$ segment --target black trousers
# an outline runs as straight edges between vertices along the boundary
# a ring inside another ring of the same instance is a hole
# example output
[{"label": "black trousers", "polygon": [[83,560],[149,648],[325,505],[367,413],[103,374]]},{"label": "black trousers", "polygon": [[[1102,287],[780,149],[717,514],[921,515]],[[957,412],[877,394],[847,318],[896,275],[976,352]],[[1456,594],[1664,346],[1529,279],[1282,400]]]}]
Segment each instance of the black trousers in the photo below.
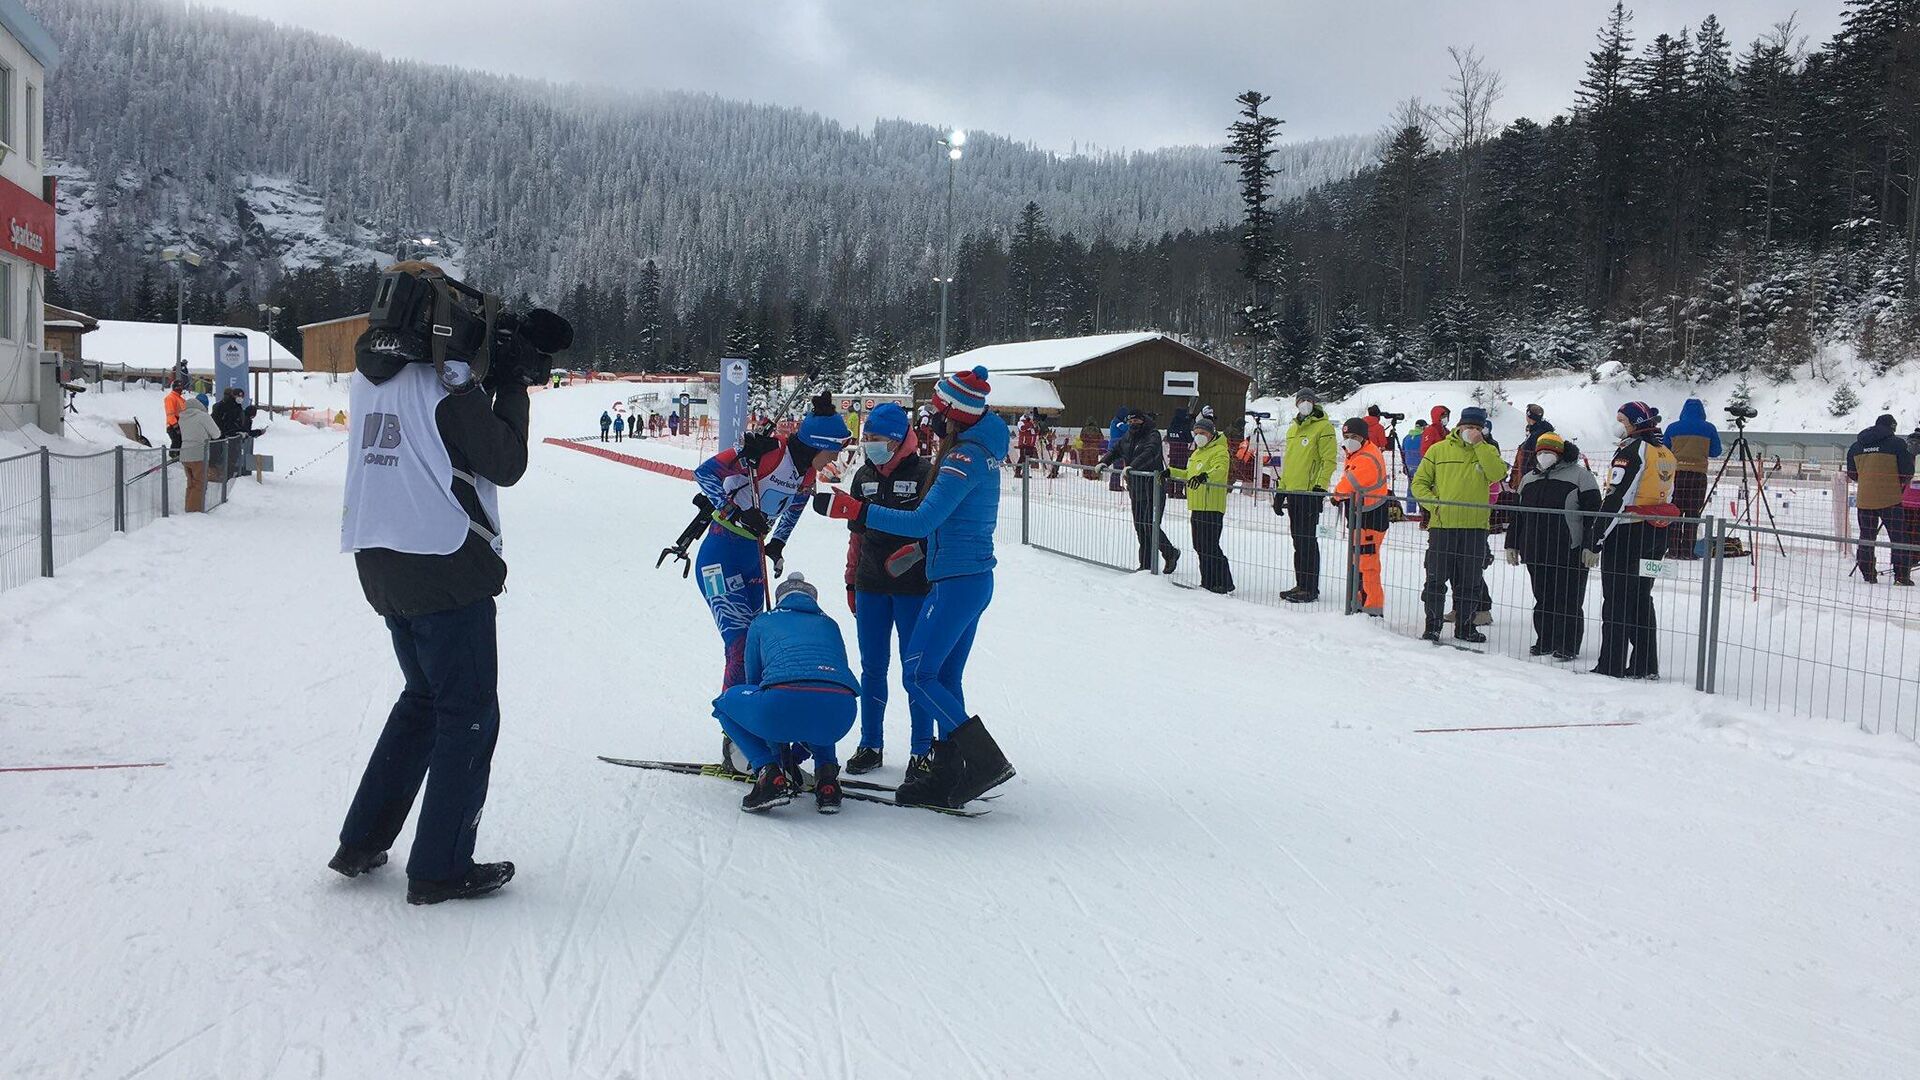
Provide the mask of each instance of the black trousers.
[{"label": "black trousers", "polygon": [[1177,557],[1178,549],[1173,546],[1160,527],[1165,501],[1164,490],[1156,501],[1153,478],[1128,475],[1127,480],[1133,523],[1138,541],[1138,565],[1144,569],[1150,564],[1153,549],[1157,541],[1163,570],[1169,559]]},{"label": "black trousers", "polygon": [[1569,564],[1531,562],[1527,564],[1534,600],[1533,623],[1537,644],[1552,652],[1578,654],[1584,638],[1584,601],[1589,575],[1588,569],[1577,562]]},{"label": "black trousers", "polygon": [[1320,590],[1321,556],[1318,534],[1319,521],[1325,504],[1325,497],[1313,494],[1287,494],[1285,499],[1293,546],[1293,556],[1297,588],[1317,595]]},{"label": "black trousers", "polygon": [[[1675,476],[1673,501],[1682,518],[1698,518],[1704,508],[1708,486],[1708,476],[1703,472],[1679,471]],[[1699,527],[1698,523],[1687,522],[1673,524],[1667,528],[1668,554],[1672,557],[1691,559],[1698,539]]]},{"label": "black trousers", "polygon": [[395,841],[424,782],[426,787],[407,868],[409,879],[458,880],[472,867],[477,827],[487,793],[499,722],[495,601],[491,598],[464,607],[415,617],[386,617],[405,684],[372,753],[341,830],[340,843],[364,851],[386,851]]},{"label": "black trousers", "polygon": [[1190,514],[1191,534],[1200,573],[1202,587],[1214,592],[1228,592],[1235,588],[1229,563],[1220,545],[1224,529],[1224,511],[1194,511]]},{"label": "black trousers", "polygon": [[[1888,540],[1897,543],[1903,542],[1905,537],[1907,512],[1903,506],[1897,505],[1876,510],[1858,508],[1857,513],[1860,540],[1869,542],[1877,539],[1881,526],[1885,526]],[[1896,548],[1891,553],[1892,567],[1896,573],[1909,572],[1920,560],[1920,553]],[[1876,548],[1869,543],[1863,543],[1857,548],[1856,562],[1864,573],[1875,573],[1877,564]]]},{"label": "black trousers", "polygon": [[1601,563],[1602,609],[1601,650],[1595,672],[1612,676],[1638,677],[1659,675],[1656,610],[1652,597],[1653,579],[1641,575],[1640,560],[1660,557],[1664,538],[1655,526],[1644,523],[1624,523],[1615,527],[1605,540]]},{"label": "black trousers", "polygon": [[1472,628],[1474,616],[1481,610],[1487,592],[1484,575],[1488,550],[1487,543],[1488,531],[1481,529],[1430,529],[1425,559],[1425,581],[1421,594],[1425,612],[1425,626],[1428,631],[1438,631],[1443,624],[1449,588],[1452,592],[1456,613],[1455,635]]}]

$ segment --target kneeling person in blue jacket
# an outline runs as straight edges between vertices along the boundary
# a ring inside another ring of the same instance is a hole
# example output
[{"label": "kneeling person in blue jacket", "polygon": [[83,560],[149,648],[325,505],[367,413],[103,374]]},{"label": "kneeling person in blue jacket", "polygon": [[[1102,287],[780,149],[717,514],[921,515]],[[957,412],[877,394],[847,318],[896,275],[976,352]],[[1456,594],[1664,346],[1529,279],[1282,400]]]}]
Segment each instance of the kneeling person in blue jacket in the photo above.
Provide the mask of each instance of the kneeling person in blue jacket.
[{"label": "kneeling person in blue jacket", "polygon": [[860,683],[851,671],[839,626],[820,610],[814,586],[796,572],[777,589],[775,607],[753,620],[745,642],[745,682],[731,687],[715,700],[713,715],[746,758],[756,778],[753,788],[742,800],[742,810],[759,813],[790,802],[797,790],[795,776],[782,767],[782,746],[804,744],[816,762],[815,785],[816,807],[821,814],[838,812],[842,798],[835,744],[849,733],[856,716]]}]

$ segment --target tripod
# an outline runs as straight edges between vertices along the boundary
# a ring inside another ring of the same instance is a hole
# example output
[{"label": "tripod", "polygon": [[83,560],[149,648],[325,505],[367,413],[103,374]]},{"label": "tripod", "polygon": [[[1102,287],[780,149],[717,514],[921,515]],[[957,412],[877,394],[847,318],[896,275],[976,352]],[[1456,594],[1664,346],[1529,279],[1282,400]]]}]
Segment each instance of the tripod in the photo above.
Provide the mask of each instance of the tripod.
[{"label": "tripod", "polygon": [[[1271,456],[1271,449],[1264,430],[1263,423],[1265,417],[1257,413],[1252,413],[1253,431],[1246,440],[1249,452],[1253,459],[1255,476],[1255,487],[1258,491],[1262,486],[1260,482]],[[1274,486],[1278,488],[1278,479],[1275,478]]]},{"label": "tripod", "polygon": [[[1721,465],[1708,489],[1707,504],[1712,505],[1715,494],[1730,465],[1738,461],[1740,486],[1739,497],[1740,509],[1733,519],[1736,525],[1744,521],[1750,526],[1757,527],[1758,522],[1754,514],[1755,501],[1764,510],[1769,526],[1773,529],[1777,549],[1782,556],[1786,554],[1784,544],[1777,531],[1778,527],[1764,484],[1764,469],[1752,451],[1745,433],[1746,418],[1738,415],[1733,417],[1736,433],[1731,450],[1724,457]],[[1748,486],[1751,477],[1752,489]]]}]

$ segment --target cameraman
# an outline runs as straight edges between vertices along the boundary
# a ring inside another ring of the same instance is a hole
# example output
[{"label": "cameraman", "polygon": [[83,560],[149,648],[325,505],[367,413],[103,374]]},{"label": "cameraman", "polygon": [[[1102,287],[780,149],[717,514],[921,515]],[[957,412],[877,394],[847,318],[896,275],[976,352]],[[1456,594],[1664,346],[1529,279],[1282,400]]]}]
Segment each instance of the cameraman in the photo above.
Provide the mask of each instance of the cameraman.
[{"label": "cameraman", "polygon": [[[545,358],[494,336],[496,303],[487,297],[485,315],[457,308],[448,279],[428,263],[400,263],[383,278],[381,292],[432,298],[412,301],[399,332],[381,329],[381,319],[360,339],[351,393],[350,447],[341,548],[352,552],[366,600],[385,620],[405,683],[374,749],[345,819],[331,868],[350,878],[384,864],[425,778],[425,790],[407,869],[409,904],[428,904],[489,894],[513,878],[512,862],[475,864],[472,856],[498,731],[496,597],[502,590],[508,569],[502,557],[496,487],[517,483],[528,465],[529,384],[546,370]],[[427,336],[460,315],[485,327],[479,333]],[[415,279],[394,285],[396,274]]]}]

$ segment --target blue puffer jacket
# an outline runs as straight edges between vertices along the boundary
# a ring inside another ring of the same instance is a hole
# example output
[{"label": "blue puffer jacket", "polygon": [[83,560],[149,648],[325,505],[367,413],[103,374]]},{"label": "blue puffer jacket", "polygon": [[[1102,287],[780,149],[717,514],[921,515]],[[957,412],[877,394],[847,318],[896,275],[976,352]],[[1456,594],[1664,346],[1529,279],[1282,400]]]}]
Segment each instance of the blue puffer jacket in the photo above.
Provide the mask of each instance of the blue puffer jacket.
[{"label": "blue puffer jacket", "polygon": [[838,685],[858,694],[861,685],[850,669],[845,645],[837,624],[822,612],[816,600],[799,591],[787,595],[776,607],[752,620],[745,647],[745,681],[764,687],[803,682],[821,682]]},{"label": "blue puffer jacket", "polygon": [[994,540],[1000,494],[999,473],[1009,447],[1009,431],[1004,421],[990,412],[961,435],[941,459],[935,480],[917,508],[909,512],[874,506],[867,511],[866,524],[871,529],[908,538],[927,538],[929,580],[934,581],[991,571],[995,567]]}]

